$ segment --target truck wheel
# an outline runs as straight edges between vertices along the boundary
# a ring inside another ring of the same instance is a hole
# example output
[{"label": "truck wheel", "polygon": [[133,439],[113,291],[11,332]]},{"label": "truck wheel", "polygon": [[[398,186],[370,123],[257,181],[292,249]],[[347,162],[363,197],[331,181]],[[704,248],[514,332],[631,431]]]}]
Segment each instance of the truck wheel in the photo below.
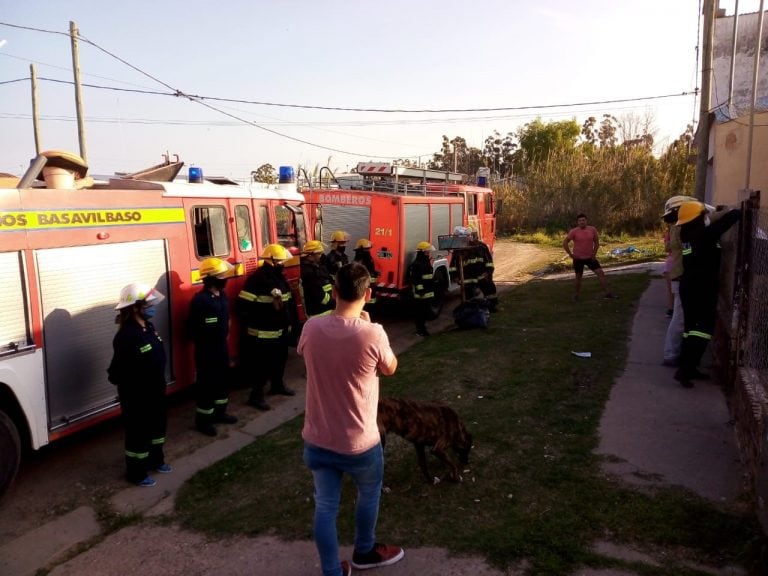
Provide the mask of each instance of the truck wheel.
[{"label": "truck wheel", "polygon": [[440,268],[435,272],[434,279],[434,296],[431,302],[430,311],[432,320],[436,318],[440,315],[443,307],[448,286],[448,281],[446,273],[444,269]]},{"label": "truck wheel", "polygon": [[13,481],[19,468],[21,453],[21,445],[18,431],[13,421],[4,412],[0,411],[0,498],[2,496]]}]

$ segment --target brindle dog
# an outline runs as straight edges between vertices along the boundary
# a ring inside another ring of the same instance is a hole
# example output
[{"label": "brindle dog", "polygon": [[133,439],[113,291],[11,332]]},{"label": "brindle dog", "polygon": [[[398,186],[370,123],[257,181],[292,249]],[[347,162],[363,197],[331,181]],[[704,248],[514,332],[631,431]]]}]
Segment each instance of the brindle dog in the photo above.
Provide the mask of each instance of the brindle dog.
[{"label": "brindle dog", "polygon": [[472,444],[472,437],[454,410],[443,404],[419,402],[407,399],[389,397],[379,399],[377,421],[383,447],[387,432],[392,432],[413,443],[415,447],[421,472],[428,483],[440,481],[431,477],[428,471],[425,452],[425,447],[430,447],[432,453],[448,468],[448,472],[444,478],[457,483],[462,480],[458,467],[448,455],[447,450],[451,448],[462,465],[467,465]]}]

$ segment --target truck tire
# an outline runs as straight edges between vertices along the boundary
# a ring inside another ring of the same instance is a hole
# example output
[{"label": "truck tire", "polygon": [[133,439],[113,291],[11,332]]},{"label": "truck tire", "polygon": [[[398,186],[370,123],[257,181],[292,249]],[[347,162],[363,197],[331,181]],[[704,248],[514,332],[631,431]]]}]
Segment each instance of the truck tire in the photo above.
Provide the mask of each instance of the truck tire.
[{"label": "truck tire", "polygon": [[15,477],[19,467],[21,456],[21,444],[19,434],[16,426],[10,417],[5,413],[0,410],[0,499],[12,483]]},{"label": "truck tire", "polygon": [[430,311],[431,319],[437,318],[440,314],[442,310],[447,292],[448,286],[448,280],[446,272],[444,268],[439,268],[434,274],[434,296],[431,302]]}]

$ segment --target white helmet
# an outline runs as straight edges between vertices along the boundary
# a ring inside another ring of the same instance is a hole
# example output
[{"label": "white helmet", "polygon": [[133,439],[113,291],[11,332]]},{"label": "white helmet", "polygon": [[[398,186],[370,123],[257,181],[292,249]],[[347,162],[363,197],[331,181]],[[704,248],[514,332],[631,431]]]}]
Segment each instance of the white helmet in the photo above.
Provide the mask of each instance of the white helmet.
[{"label": "white helmet", "polygon": [[119,310],[128,307],[138,302],[144,301],[149,305],[153,305],[157,304],[165,299],[164,295],[147,284],[139,283],[130,283],[121,289],[119,302],[114,309]]}]

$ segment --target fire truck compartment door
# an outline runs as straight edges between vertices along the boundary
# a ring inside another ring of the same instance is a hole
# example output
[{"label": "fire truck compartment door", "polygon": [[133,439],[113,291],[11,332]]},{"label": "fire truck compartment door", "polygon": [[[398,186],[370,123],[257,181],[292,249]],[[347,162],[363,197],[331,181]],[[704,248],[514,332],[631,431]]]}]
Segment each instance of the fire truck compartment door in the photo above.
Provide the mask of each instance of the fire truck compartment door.
[{"label": "fire truck compartment door", "polygon": [[337,230],[345,230],[349,235],[350,241],[347,247],[347,254],[351,262],[354,256],[353,249],[357,240],[364,238],[370,239],[370,219],[371,211],[370,206],[355,206],[323,204],[323,218],[322,241],[329,245],[332,233]]},{"label": "fire truck compartment door", "polygon": [[[124,243],[47,249],[36,251],[42,307],[46,383],[50,431],[94,414],[117,404],[117,389],[107,379],[106,370],[112,358],[112,341],[117,329],[115,307],[121,288],[132,282],[142,282],[155,287],[168,297],[168,260],[165,240],[150,240]],[[169,351],[169,297],[159,304],[153,321]]]},{"label": "fire truck compartment door", "polygon": [[0,253],[0,314],[0,354],[12,353],[18,351],[23,350],[31,345],[27,323],[27,308],[25,287],[22,281],[22,271],[21,256],[19,252]]}]

